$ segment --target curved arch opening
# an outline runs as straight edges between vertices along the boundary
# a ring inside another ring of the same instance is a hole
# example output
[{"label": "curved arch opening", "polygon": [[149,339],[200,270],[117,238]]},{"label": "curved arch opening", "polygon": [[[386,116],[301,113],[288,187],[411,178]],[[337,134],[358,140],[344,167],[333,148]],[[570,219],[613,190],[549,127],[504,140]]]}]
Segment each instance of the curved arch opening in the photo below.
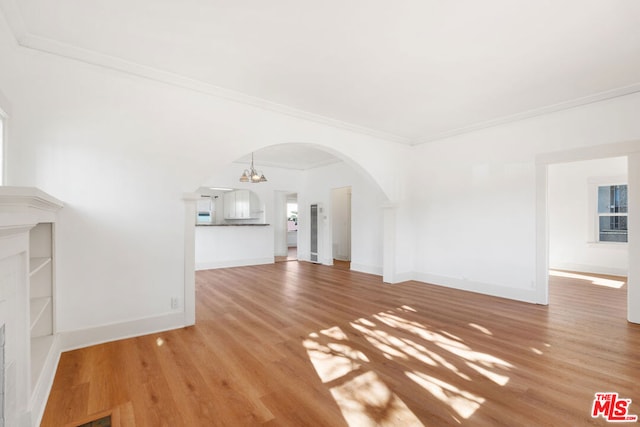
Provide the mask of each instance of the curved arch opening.
[{"label": "curved arch opening", "polygon": [[[337,228],[347,233],[348,256],[352,270],[380,275],[384,274],[385,259],[388,255],[386,248],[385,223],[388,219],[384,209],[390,199],[370,173],[354,159],[332,148],[310,143],[285,143],[263,147],[253,152],[254,167],[267,177],[264,183],[240,182],[240,177],[251,162],[251,152],[211,173],[188,201],[185,228],[185,315],[195,323],[195,307],[189,315],[189,301],[196,301],[191,289],[196,270],[273,263],[276,257],[283,255],[283,244],[288,245],[287,233],[286,201],[294,193],[298,201],[297,260],[332,265],[335,257],[344,258],[345,254]],[[252,209],[259,214],[243,219],[232,219],[224,203],[232,203],[233,195],[248,192],[254,200]],[[337,227],[344,219],[333,211],[336,201],[335,194],[338,189],[349,196],[349,227]],[[208,199],[212,208],[210,224],[196,224],[198,203]],[[312,204],[319,208],[317,235],[317,258],[312,257]]]}]

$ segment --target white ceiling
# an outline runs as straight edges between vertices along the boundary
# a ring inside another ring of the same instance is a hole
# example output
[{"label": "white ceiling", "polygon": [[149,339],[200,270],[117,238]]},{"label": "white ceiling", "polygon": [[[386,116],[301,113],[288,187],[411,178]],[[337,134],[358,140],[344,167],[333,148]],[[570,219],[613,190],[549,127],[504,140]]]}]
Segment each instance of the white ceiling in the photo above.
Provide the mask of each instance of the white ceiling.
[{"label": "white ceiling", "polygon": [[169,0],[0,0],[0,5],[20,44],[178,84],[278,109],[297,112],[301,116],[386,137],[399,142],[416,144],[477,128],[633,92],[640,91],[640,1],[636,0],[399,0],[394,2],[377,0],[272,1]]},{"label": "white ceiling", "polygon": [[[282,144],[267,147],[257,151],[254,155],[254,167],[259,170],[264,167],[274,167],[298,170],[307,170],[335,163],[342,161],[333,154],[306,144]],[[251,154],[248,154],[235,162],[245,165],[251,164]]]}]

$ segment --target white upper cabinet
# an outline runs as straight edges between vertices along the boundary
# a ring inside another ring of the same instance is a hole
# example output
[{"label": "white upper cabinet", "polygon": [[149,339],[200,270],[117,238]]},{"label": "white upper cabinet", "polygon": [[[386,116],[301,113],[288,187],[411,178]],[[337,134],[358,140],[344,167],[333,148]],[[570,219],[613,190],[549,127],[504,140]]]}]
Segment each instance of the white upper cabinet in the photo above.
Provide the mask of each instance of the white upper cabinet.
[{"label": "white upper cabinet", "polygon": [[260,208],[258,196],[249,190],[235,190],[224,194],[224,219],[253,219],[260,218]]}]

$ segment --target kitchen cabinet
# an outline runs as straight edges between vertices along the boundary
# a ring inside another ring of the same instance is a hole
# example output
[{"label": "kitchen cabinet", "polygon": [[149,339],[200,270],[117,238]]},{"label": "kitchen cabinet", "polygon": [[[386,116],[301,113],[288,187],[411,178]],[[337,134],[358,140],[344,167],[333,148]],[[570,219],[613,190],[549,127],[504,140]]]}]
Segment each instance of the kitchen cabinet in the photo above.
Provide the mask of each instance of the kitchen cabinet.
[{"label": "kitchen cabinet", "polygon": [[224,219],[255,219],[260,218],[261,211],[257,195],[249,190],[234,190],[224,194]]}]

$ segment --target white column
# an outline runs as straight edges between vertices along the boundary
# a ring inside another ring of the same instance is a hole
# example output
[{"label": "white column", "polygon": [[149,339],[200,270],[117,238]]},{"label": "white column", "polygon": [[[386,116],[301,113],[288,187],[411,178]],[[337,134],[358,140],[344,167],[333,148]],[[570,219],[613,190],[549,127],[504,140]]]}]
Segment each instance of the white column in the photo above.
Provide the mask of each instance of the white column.
[{"label": "white column", "polygon": [[383,212],[383,282],[388,283],[396,283],[396,272],[397,268],[396,251],[396,235],[397,231],[396,220],[396,215],[397,205],[390,203],[382,206]]},{"label": "white column", "polygon": [[627,285],[628,287],[628,295],[627,299],[628,307],[628,312],[627,316],[629,321],[635,323],[640,323],[640,264],[636,261],[640,259],[640,153],[636,152],[628,156],[628,227],[629,233],[628,252],[629,264]]},{"label": "white column", "polygon": [[536,274],[535,287],[536,303],[546,305],[548,305],[549,255],[548,200],[548,164],[537,164],[536,167]]},{"label": "white column", "polygon": [[284,191],[274,191],[274,200],[273,217],[271,223],[273,224],[274,236],[274,250],[275,256],[288,256],[287,237],[287,227],[286,214],[287,196],[288,192]]},{"label": "white column", "polygon": [[196,320],[195,305],[195,233],[197,202],[200,198],[199,194],[191,193],[187,193],[182,197],[185,203],[184,238],[185,242],[184,251],[184,306],[185,326],[190,325],[194,325]]}]

